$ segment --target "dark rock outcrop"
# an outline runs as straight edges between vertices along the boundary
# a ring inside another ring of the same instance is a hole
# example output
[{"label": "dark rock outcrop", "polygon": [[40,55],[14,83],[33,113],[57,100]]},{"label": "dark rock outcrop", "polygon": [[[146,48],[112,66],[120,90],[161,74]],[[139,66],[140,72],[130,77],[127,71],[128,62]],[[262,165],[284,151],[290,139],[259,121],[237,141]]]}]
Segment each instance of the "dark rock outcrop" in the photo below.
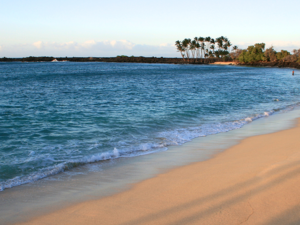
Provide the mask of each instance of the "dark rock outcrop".
[{"label": "dark rock outcrop", "polygon": [[[175,58],[153,57],[129,57],[125,56],[111,57],[74,57],[70,58],[66,57],[62,58],[46,57],[47,56],[41,57],[35,57],[29,56],[31,57],[19,58],[0,58],[0,62],[12,62],[16,61],[25,62],[50,62],[56,59],[58,61],[82,62],[108,62],[131,63],[148,63],[183,64],[207,64],[217,62],[229,62],[233,60],[225,60],[220,58],[192,59],[187,60],[187,59],[183,60],[182,58]],[[275,62],[266,62],[244,63],[238,63],[237,65],[255,66],[268,67],[287,67],[300,69],[300,64],[293,62],[277,61]]]},{"label": "dark rock outcrop", "polygon": [[62,58],[46,57],[34,57],[30,56],[32,57],[20,58],[0,58],[0,61],[5,62],[11,61],[32,62],[50,62],[55,59],[58,61],[84,62],[117,62],[138,63],[157,63],[178,64],[205,64],[212,63],[218,61],[224,61],[221,59],[216,59],[212,58],[204,59],[194,59],[186,60],[188,59],[183,60],[182,58],[175,58],[153,57],[141,57],[143,56],[137,57],[74,57],[70,58],[66,57]]},{"label": "dark rock outcrop", "polygon": [[300,69],[300,64],[299,64],[295,62],[276,61],[274,62],[262,62],[246,63],[238,63],[238,65],[254,66],[265,67],[277,67],[282,68],[280,67],[291,68],[295,68]]}]

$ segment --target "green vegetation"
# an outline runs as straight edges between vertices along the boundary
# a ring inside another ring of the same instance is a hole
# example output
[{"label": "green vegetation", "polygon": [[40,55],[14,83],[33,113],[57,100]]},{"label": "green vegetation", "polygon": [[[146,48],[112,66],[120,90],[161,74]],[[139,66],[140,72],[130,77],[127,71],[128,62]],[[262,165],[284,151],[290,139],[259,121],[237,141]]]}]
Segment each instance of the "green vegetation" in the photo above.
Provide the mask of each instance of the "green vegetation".
[{"label": "green vegetation", "polygon": [[[199,58],[221,58],[230,58],[229,51],[230,53],[230,48],[232,45],[228,38],[222,36],[215,39],[214,39],[210,37],[203,38],[205,37],[195,37],[193,40],[189,39],[184,39],[183,41],[179,41],[179,40],[175,42],[175,45],[180,53],[184,61],[185,60],[190,60],[190,58],[198,59]],[[216,51],[216,45],[218,49]]]},{"label": "green vegetation", "polygon": [[242,63],[251,63],[262,62],[266,62],[285,63],[283,62],[292,63],[296,63],[300,64],[300,49],[298,50],[293,50],[293,54],[285,50],[281,50],[280,52],[276,52],[272,45],[269,49],[265,49],[265,44],[263,43],[258,43],[253,46],[250,46],[245,50],[236,49],[236,54],[234,55],[231,54],[231,58],[237,60]]},{"label": "green vegetation", "polygon": [[241,62],[246,63],[262,61],[266,60],[264,53],[265,44],[263,43],[258,43],[253,46],[250,46],[246,49],[248,50],[242,50],[241,54],[238,56],[238,60]]},{"label": "green vegetation", "polygon": [[117,58],[120,57],[129,57],[126,55],[118,55]]},{"label": "green vegetation", "polygon": [[231,47],[232,45],[228,38],[222,36],[215,39],[208,37],[196,37],[192,40],[187,38],[182,41],[177,40],[175,43],[177,50],[181,55],[184,61],[190,62],[190,59],[194,59],[193,63],[194,62],[201,58],[210,58],[226,60],[230,60],[237,61],[243,64],[247,64],[264,63],[267,65],[290,66],[300,68],[300,50],[293,50],[293,54],[285,50],[278,52],[274,50],[273,45],[269,48],[265,49],[265,43],[257,43],[248,47],[247,49],[240,49],[236,46]]},{"label": "green vegetation", "polygon": [[285,50],[281,50],[281,52],[278,52],[276,55],[277,59],[279,60],[283,59],[287,56],[291,54],[289,52]]}]

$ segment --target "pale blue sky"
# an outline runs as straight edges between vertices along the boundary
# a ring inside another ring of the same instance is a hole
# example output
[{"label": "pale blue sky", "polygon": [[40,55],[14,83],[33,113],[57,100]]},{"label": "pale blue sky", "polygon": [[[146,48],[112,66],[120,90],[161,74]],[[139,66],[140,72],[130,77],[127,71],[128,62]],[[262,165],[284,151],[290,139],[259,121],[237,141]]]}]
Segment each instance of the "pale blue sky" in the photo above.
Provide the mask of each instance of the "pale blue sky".
[{"label": "pale blue sky", "polygon": [[83,1],[73,0],[53,0],[49,1],[33,0],[11,0],[9,1],[2,1],[0,9],[0,57],[20,57],[32,55],[65,56],[115,56],[119,54],[153,56],[180,56],[174,46],[174,41],[197,36],[210,36],[214,38],[222,35],[228,37],[232,43],[242,48],[257,42],[265,42],[269,47],[272,43],[276,49],[286,49],[290,51],[294,48],[300,48],[300,30],[298,29],[300,1],[292,0],[281,1],[277,0],[254,0],[250,1],[232,0],[196,1],[160,0],[144,1],[132,0],[122,1],[118,0],[104,1],[87,0]]}]

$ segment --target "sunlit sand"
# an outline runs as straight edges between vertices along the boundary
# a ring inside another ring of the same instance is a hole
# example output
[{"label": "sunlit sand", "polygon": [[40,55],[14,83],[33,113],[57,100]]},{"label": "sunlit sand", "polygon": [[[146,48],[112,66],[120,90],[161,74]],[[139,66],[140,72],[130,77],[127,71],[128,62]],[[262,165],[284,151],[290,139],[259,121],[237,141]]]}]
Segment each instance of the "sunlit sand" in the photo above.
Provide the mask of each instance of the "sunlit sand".
[{"label": "sunlit sand", "polygon": [[300,128],[299,124],[294,128],[274,133],[247,138],[239,144],[231,148],[209,160],[174,169],[168,172],[134,185],[132,189],[115,195],[97,200],[84,202],[32,220],[25,224],[164,224],[276,224],[295,224],[300,221],[299,207],[300,197],[300,154],[299,150],[300,142],[299,136]]}]

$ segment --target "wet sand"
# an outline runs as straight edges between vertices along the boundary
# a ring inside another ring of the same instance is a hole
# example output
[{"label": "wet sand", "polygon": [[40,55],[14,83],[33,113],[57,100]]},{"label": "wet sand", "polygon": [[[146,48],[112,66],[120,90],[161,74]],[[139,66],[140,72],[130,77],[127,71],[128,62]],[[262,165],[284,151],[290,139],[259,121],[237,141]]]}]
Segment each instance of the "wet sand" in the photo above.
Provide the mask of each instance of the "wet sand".
[{"label": "wet sand", "polygon": [[24,224],[147,224],[271,224],[300,224],[300,188],[300,119],[297,127],[275,133],[251,137],[208,160],[177,168],[155,177],[136,184],[129,190],[108,197],[76,204],[61,210],[35,218]]}]

